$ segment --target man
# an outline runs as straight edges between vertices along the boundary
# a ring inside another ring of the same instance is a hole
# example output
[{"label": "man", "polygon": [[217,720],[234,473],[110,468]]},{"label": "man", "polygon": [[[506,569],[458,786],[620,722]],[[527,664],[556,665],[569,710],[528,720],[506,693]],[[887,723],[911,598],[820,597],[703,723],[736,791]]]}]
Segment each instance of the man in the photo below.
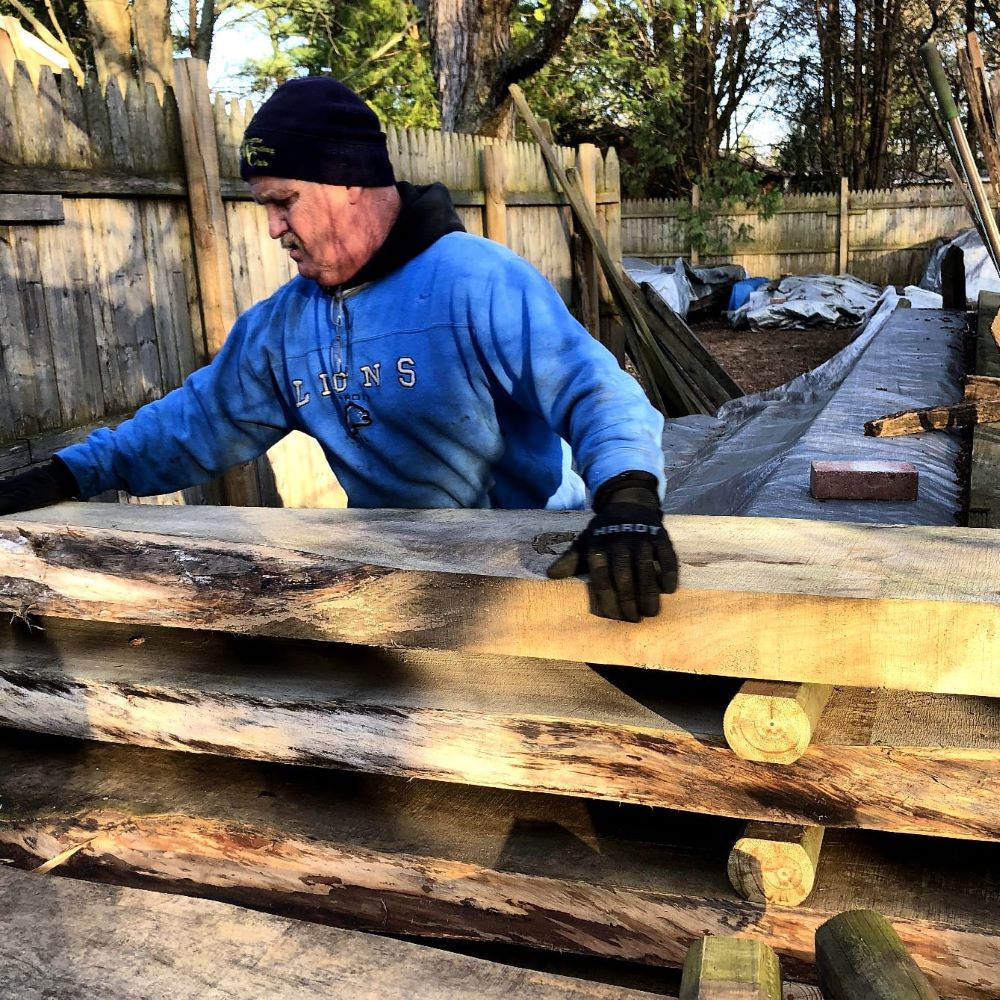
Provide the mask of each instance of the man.
[{"label": "man", "polygon": [[677,561],[662,523],[659,495],[662,420],[635,383],[570,315],[550,284],[527,263],[500,245],[465,233],[444,186],[396,184],[376,115],[352,91],[330,77],[292,80],[277,90],[250,122],[241,151],[241,173],[267,214],[269,230],[296,263],[300,275],[239,317],[217,357],[165,398],[143,407],[115,430],[100,429],[47,464],[0,484],[0,514],[119,489],[148,496],[202,483],[261,454],[293,428],[317,438],[353,507],[484,507],[582,509],[587,483],[596,515],[574,544],[548,571],[557,578],[589,571],[594,613],[633,622],[658,613],[660,594],[676,588]]}]

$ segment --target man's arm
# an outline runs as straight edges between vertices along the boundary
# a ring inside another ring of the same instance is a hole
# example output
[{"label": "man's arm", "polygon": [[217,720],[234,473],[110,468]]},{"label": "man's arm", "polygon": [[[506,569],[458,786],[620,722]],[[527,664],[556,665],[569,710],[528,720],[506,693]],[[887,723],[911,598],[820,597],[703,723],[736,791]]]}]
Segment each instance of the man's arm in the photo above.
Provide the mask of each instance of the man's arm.
[{"label": "man's arm", "polygon": [[268,357],[253,334],[255,309],[238,320],[214,362],[192,374],[182,386],[161,399],[144,406],[114,430],[103,428],[92,433],[85,442],[60,451],[57,456],[74,476],[80,497],[90,497],[109,489],[122,489],[138,496],[162,494],[205,483],[234,466],[259,456],[291,430],[291,421],[271,373]]},{"label": "man's arm", "polygon": [[478,339],[499,383],[520,405],[541,415],[571,446],[576,464],[592,494],[595,516],[568,552],[551,566],[549,574],[557,578],[588,572],[594,613],[604,617],[635,622],[658,613],[661,593],[670,593],[677,587],[678,563],[663,524],[660,497],[663,476],[662,415],[651,406],[638,383],[620,367],[614,357],[574,319],[548,281],[524,261],[516,258],[493,274],[489,292],[473,307]]}]

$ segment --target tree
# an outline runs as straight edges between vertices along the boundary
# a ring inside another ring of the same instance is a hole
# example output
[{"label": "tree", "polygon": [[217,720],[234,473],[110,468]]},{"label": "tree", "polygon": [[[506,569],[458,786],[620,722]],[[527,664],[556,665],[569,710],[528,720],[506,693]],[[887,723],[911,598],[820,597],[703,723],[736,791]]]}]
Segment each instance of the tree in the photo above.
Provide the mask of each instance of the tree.
[{"label": "tree", "polygon": [[778,65],[775,43],[780,31],[779,15],[772,0],[677,0],[643,3],[639,0],[597,0],[579,20],[561,53],[526,87],[537,110],[550,119],[561,140],[571,145],[585,140],[618,147],[623,163],[623,181],[626,191],[647,196],[686,194],[694,181],[707,182],[716,172],[722,150],[734,150],[749,114],[749,96],[772,82]]},{"label": "tree", "polygon": [[944,146],[919,90],[926,89],[926,74],[914,57],[920,44],[933,36],[947,51],[969,26],[980,30],[985,43],[992,34],[990,20],[968,0],[936,6],[921,0],[807,0],[788,6],[789,26],[801,40],[798,54],[789,62],[782,109],[789,122],[789,133],[779,152],[780,163],[795,174],[802,188],[833,190],[844,175],[853,189],[879,188],[921,177],[938,178]]},{"label": "tree", "polygon": [[430,43],[432,65],[440,101],[441,123],[444,130],[508,137],[513,134],[513,110],[508,94],[508,85],[522,82],[545,65],[564,41],[580,8],[581,0],[542,0],[530,7],[531,29],[523,21],[518,43],[514,44],[513,24],[519,13],[512,0],[416,0],[424,18]]},{"label": "tree", "polygon": [[288,0],[282,3],[256,0],[246,8],[264,27],[271,41],[270,55],[245,62],[243,73],[253,91],[266,94],[276,85],[302,73],[329,74],[349,84],[376,110],[382,121],[400,125],[438,128],[440,121],[433,78],[431,74],[428,43],[419,32],[419,15],[409,0],[369,0],[361,5],[343,0]]}]

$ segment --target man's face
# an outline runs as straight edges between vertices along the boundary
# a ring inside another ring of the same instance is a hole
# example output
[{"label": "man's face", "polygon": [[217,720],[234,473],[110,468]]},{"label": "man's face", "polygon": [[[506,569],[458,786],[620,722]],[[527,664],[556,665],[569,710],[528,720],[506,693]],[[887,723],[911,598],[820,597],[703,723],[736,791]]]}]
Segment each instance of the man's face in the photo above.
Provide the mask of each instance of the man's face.
[{"label": "man's face", "polygon": [[369,251],[366,228],[359,207],[361,188],[340,186],[297,180],[259,176],[252,179],[249,184],[254,199],[266,208],[270,238],[279,240],[296,264],[300,275],[315,280],[325,286],[335,286],[351,278],[366,261]]}]

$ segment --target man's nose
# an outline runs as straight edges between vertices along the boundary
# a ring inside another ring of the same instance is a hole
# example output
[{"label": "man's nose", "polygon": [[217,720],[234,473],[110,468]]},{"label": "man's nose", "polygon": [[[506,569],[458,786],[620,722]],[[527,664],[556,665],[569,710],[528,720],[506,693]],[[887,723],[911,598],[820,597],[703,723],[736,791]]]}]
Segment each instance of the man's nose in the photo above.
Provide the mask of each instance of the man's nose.
[{"label": "man's nose", "polygon": [[268,230],[270,239],[278,239],[289,229],[281,212],[276,207],[267,205]]}]

